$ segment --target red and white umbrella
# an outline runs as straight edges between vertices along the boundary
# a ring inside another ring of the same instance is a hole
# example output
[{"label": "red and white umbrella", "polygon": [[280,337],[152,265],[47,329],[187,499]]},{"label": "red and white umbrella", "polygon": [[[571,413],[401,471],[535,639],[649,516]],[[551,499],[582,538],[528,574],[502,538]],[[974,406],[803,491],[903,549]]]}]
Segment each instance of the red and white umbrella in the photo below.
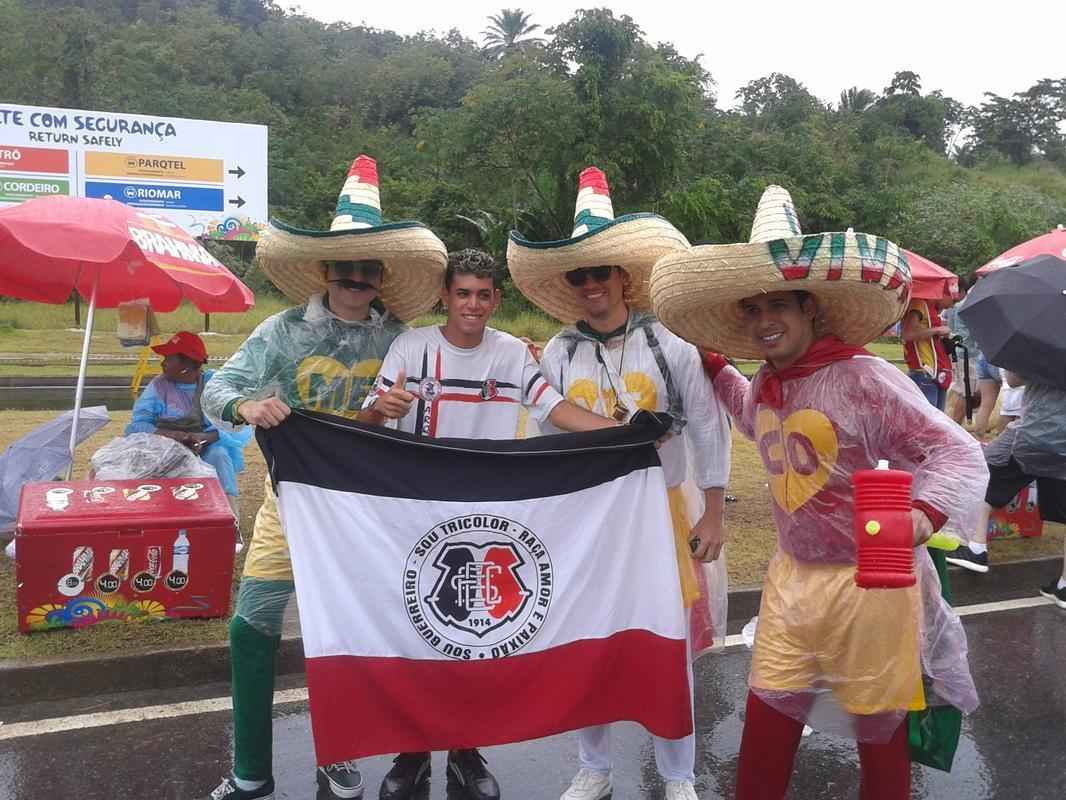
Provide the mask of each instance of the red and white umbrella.
[{"label": "red and white umbrella", "polygon": [[1001,268],[1015,266],[1023,262],[1041,255],[1050,255],[1066,261],[1066,228],[1061,223],[1055,230],[1022,243],[1004,252],[977,270],[976,274],[982,277]]},{"label": "red and white umbrella", "polygon": [[180,227],[158,215],[140,211],[112,200],[46,196],[0,210],[0,294],[30,301],[64,304],[73,290],[90,299],[74,406],[75,426],[71,433],[71,455],[77,435],[76,424],[81,403],[94,314],[96,307],[114,307],[130,300],[147,299],[151,308],[162,312],[173,311],[185,299],[205,313],[249,310],[254,304],[253,292]]},{"label": "red and white umbrella", "polygon": [[911,296],[915,299],[929,300],[934,301],[956,297],[959,291],[958,282],[958,276],[928,259],[912,251],[904,250],[905,255],[911,272],[912,280]]}]

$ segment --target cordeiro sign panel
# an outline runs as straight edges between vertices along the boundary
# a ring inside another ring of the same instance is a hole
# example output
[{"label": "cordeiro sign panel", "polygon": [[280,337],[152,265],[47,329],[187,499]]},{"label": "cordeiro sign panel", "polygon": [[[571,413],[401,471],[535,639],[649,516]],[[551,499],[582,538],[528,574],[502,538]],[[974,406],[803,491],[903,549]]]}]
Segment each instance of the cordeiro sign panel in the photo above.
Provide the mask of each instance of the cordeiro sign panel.
[{"label": "cordeiro sign panel", "polygon": [[35,197],[55,194],[86,197],[108,197],[139,208],[155,210],[184,227],[191,235],[223,239],[256,240],[259,227],[267,223],[267,126],[118,113],[0,104],[0,208]]}]

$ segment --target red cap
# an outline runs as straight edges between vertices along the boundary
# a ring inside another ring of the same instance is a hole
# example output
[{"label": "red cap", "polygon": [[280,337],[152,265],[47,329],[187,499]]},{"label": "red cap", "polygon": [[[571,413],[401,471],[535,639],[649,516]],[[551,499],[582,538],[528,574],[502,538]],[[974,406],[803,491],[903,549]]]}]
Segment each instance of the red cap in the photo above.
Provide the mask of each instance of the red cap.
[{"label": "red cap", "polygon": [[163,344],[152,347],[153,351],[162,356],[180,354],[202,364],[207,362],[207,352],[203,340],[194,333],[183,331],[177,333]]}]

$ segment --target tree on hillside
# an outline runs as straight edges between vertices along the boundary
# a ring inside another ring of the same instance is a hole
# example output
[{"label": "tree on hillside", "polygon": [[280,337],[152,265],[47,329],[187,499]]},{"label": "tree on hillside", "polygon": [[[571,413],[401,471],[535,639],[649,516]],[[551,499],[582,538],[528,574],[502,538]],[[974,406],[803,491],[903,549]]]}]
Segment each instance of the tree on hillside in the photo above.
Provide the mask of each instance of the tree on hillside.
[{"label": "tree on hillside", "polygon": [[521,8],[511,9],[504,8],[499,14],[487,17],[491,24],[483,33],[484,41],[483,51],[491,57],[500,57],[506,54],[518,51],[531,45],[543,43],[544,39],[530,36],[542,27],[538,24],[531,24],[532,14],[524,12]]},{"label": "tree on hillside", "polygon": [[868,89],[862,89],[854,86],[841,92],[838,107],[838,111],[842,113],[861,113],[872,107],[877,101],[877,95],[872,91]]},{"label": "tree on hillside", "polygon": [[739,109],[749,117],[756,118],[760,127],[791,127],[824,108],[821,102],[800,82],[788,75],[776,72],[752,81],[739,89],[735,96],[739,103]]},{"label": "tree on hillside", "polygon": [[912,95],[917,96],[921,94],[921,82],[920,75],[912,71],[898,71],[894,75],[888,87],[885,88],[884,93],[887,96],[898,94]]},{"label": "tree on hillside", "polygon": [[969,110],[967,120],[973,131],[971,149],[974,156],[978,157],[995,153],[1018,165],[1023,165],[1040,156],[1066,164],[1066,139],[1060,129],[1066,121],[1066,78],[1058,80],[1042,79],[1025,91],[1016,93],[1010,99],[987,92],[985,102]]}]

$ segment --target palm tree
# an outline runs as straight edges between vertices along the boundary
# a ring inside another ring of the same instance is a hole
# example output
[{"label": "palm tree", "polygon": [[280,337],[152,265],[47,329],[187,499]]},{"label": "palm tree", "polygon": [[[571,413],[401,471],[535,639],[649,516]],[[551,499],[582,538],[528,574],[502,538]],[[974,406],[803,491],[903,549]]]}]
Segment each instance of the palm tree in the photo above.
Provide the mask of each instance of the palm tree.
[{"label": "palm tree", "polygon": [[840,93],[840,99],[838,107],[838,112],[862,113],[875,104],[877,96],[873,91],[866,89],[859,89],[854,86]]},{"label": "palm tree", "polygon": [[530,35],[542,27],[538,24],[530,24],[532,14],[523,12],[521,8],[511,9],[504,8],[499,14],[488,17],[491,23],[483,33],[484,40],[483,51],[491,57],[498,57],[508,53],[517,51],[531,44],[544,42],[540,37],[530,37]]}]

